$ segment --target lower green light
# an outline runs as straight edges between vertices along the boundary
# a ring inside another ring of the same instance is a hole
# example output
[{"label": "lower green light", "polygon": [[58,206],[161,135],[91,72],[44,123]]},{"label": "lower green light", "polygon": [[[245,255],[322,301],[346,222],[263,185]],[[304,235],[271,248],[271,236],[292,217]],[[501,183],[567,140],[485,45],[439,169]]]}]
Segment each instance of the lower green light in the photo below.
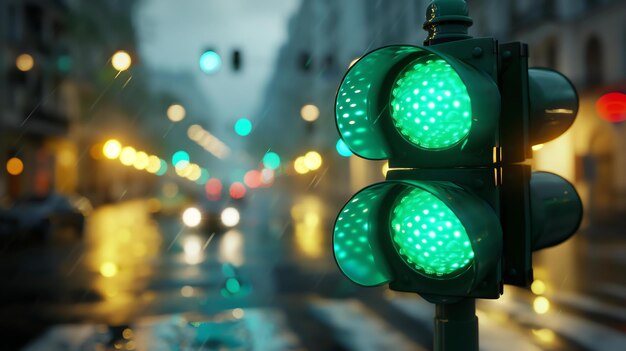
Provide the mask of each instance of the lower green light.
[{"label": "lower green light", "polygon": [[424,190],[417,188],[413,188],[404,191],[394,204],[392,208],[391,219],[391,233],[392,239],[402,258],[409,266],[418,271],[428,275],[445,276],[458,273],[470,264],[474,256],[474,252],[469,240],[466,230],[458,218],[447,205],[434,195]]},{"label": "lower green light", "polygon": [[470,98],[465,85],[456,71],[444,60],[432,54],[421,57],[409,64],[396,81],[392,90],[390,107],[393,122],[397,129],[408,141],[417,146],[426,149],[443,149],[451,147],[464,140],[469,133],[472,123],[472,110]]}]

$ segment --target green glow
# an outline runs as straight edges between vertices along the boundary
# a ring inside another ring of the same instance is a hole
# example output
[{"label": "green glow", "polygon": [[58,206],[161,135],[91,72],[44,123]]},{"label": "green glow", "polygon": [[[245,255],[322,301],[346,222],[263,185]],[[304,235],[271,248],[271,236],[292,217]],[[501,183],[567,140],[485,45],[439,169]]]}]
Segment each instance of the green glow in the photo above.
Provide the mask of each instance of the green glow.
[{"label": "green glow", "polygon": [[225,284],[225,288],[228,292],[232,294],[236,294],[240,292],[241,288],[241,284],[240,283],[236,278],[232,277],[231,277],[227,279]]},{"label": "green glow", "polygon": [[335,258],[340,268],[346,276],[356,283],[367,286],[373,286],[389,281],[389,275],[379,250],[376,239],[371,240],[375,234],[369,220],[375,213],[381,198],[382,189],[378,187],[371,187],[363,190],[357,194],[345,205],[337,219],[333,234],[333,243]]},{"label": "green glow", "polygon": [[444,276],[458,273],[470,264],[474,256],[474,252],[465,229],[457,217],[446,204],[432,194],[419,188],[412,188],[404,191],[394,204],[392,208],[391,219],[391,233],[392,239],[403,260],[412,268],[427,275]]},{"label": "green glow", "polygon": [[377,83],[377,77],[381,71],[380,64],[396,53],[395,51],[378,50],[366,55],[353,65],[342,82],[337,95],[335,111],[337,125],[343,140],[357,155],[370,159],[384,159],[389,156],[384,135],[376,123],[379,116],[378,112],[372,110],[373,102],[377,97],[374,92],[369,92]]},{"label": "green glow", "polygon": [[444,149],[454,146],[466,138],[469,133],[472,123],[472,112],[471,101],[465,85],[454,69],[444,60],[430,53],[412,62],[400,75],[393,86],[390,106],[393,123],[402,135],[410,142],[419,147],[426,149]]},{"label": "green glow", "polygon": [[[279,155],[274,152],[267,152],[264,156],[262,161],[264,166],[269,169],[274,170],[275,170],[280,166],[281,162]],[[243,177],[242,175],[241,180]]]},{"label": "green glow", "polygon": [[178,150],[180,151],[175,152],[172,157],[172,164],[176,167],[184,167],[189,164],[190,160],[190,156],[187,152],[183,150]]},{"label": "green glow", "polygon": [[160,159],[160,167],[158,171],[156,173],[157,176],[162,176],[167,172],[168,166],[166,161],[162,159]]},{"label": "green glow", "polygon": [[220,69],[221,65],[221,58],[219,54],[213,51],[209,50],[200,55],[199,64],[202,71],[207,74],[211,74],[215,73]]},{"label": "green glow", "polygon": [[240,136],[245,136],[249,135],[252,129],[252,124],[249,119],[244,118],[238,119],[234,126],[236,134]]}]

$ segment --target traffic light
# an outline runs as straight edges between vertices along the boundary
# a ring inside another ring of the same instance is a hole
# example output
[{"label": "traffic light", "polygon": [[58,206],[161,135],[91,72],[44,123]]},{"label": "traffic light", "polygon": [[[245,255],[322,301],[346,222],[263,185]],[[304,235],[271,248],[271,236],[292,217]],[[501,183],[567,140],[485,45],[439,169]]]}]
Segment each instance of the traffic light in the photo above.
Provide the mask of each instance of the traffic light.
[{"label": "traffic light", "polygon": [[[336,98],[336,120],[339,134],[352,153],[365,159],[389,161],[389,169],[385,181],[366,187],[351,198],[340,211],[334,226],[333,243],[335,258],[340,270],[353,282],[365,286],[389,284],[390,289],[417,293],[433,303],[451,303],[466,298],[497,298],[503,293],[503,283],[527,287],[532,281],[532,251],[557,244],[571,236],[578,228],[582,214],[581,202],[573,186],[559,176],[544,172],[532,173],[525,161],[532,157],[531,146],[556,138],[573,123],[578,109],[578,98],[573,86],[560,72],[544,69],[528,69],[528,47],[521,43],[500,44],[493,38],[470,39],[466,30],[471,23],[466,10],[430,4],[425,27],[431,32],[424,46],[400,45],[387,46],[368,53],[351,66],[341,83]],[[465,23],[465,32],[459,29],[459,23]]]}]

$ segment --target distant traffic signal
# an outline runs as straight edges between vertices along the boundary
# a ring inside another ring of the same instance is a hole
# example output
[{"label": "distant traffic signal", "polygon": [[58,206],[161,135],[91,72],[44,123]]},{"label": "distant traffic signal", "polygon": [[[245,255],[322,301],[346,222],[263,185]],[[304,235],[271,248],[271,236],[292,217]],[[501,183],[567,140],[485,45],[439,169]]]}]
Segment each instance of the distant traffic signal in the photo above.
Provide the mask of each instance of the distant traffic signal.
[{"label": "distant traffic signal", "polygon": [[220,69],[222,64],[222,60],[220,55],[215,51],[211,49],[206,49],[201,55],[199,59],[199,66],[201,70],[205,73],[210,75],[217,73]]}]

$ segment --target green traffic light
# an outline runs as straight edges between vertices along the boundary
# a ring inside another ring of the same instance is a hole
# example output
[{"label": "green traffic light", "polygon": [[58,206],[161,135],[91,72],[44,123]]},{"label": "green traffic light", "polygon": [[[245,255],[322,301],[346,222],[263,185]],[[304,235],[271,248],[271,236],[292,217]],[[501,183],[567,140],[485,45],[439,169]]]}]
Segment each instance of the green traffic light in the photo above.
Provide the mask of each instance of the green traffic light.
[{"label": "green traffic light", "polygon": [[467,267],[474,257],[474,253],[467,232],[457,216],[452,212],[450,208],[434,195],[420,188],[409,188],[402,193],[395,202],[392,208],[391,223],[391,232],[392,238],[401,256],[409,266],[428,275],[444,276],[456,273]]},{"label": "green traffic light", "polygon": [[419,147],[426,149],[444,149],[455,145],[462,141],[469,133],[472,123],[472,112],[471,101],[465,85],[455,70],[444,60],[434,55],[430,54],[421,57],[411,63],[399,76],[395,82],[392,90],[390,107],[393,123],[401,134],[409,141]]}]

